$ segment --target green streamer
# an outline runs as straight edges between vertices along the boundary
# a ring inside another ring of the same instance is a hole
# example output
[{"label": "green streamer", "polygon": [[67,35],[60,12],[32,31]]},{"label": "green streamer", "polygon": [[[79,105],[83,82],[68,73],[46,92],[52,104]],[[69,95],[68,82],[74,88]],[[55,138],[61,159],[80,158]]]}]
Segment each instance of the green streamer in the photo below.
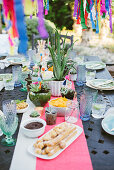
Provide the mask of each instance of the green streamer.
[{"label": "green streamer", "polygon": [[87,26],[85,24],[84,11],[83,4],[83,0],[81,0],[81,4],[80,9],[81,13],[80,18],[81,16],[81,21],[82,29],[87,29]]}]

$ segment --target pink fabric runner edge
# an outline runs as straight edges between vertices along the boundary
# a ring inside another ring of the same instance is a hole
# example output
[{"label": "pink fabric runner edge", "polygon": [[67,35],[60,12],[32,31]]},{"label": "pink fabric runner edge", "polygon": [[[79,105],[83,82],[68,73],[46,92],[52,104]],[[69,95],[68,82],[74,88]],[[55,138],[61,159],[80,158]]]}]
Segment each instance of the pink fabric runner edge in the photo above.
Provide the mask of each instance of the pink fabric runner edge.
[{"label": "pink fabric runner edge", "polygon": [[[38,158],[36,158],[36,170],[70,170],[83,170],[87,169],[88,170],[93,170],[92,165],[90,157],[86,140],[84,133],[84,129],[82,133],[66,150],[65,150],[57,157],[55,159],[49,160],[45,160]],[[46,125],[45,133],[47,132],[55,126],[60,123],[64,122],[64,117],[57,117],[57,120],[56,125]],[[77,123],[75,124],[83,128],[82,122],[80,118],[79,118]],[[72,81],[72,89],[75,89],[74,84]],[[49,105],[48,102],[45,106],[46,107],[50,106]],[[44,115],[40,118],[45,119],[45,115]],[[55,98],[57,97],[51,97],[51,99]]]}]

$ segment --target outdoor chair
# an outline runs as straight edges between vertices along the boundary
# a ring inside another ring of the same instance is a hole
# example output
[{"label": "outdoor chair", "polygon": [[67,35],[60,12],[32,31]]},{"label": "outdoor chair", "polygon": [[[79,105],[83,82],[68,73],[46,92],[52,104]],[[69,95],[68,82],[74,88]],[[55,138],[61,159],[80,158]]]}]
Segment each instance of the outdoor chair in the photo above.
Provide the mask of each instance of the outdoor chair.
[{"label": "outdoor chair", "polygon": [[[60,35],[61,43],[61,48],[64,40],[64,38],[65,38],[69,40],[70,40],[70,44],[67,45],[67,49],[68,48],[72,47],[73,50],[72,44],[73,46],[73,35],[69,36],[64,35]],[[37,41],[39,39],[41,39],[40,35],[37,35],[33,34],[32,37],[32,50],[34,50],[34,49],[38,50],[37,47],[38,46]],[[52,37],[56,36],[54,35],[56,34],[52,34]],[[49,39],[43,39],[47,41]],[[46,49],[47,47],[47,43],[45,47]]]}]

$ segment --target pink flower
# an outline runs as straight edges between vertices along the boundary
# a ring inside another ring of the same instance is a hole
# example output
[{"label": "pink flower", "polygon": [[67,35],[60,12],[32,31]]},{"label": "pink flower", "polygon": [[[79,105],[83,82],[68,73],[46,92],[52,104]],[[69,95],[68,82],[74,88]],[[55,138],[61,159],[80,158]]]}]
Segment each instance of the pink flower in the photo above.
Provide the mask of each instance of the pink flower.
[{"label": "pink flower", "polygon": [[67,80],[69,80],[69,75],[66,75],[65,78]]},{"label": "pink flower", "polygon": [[33,82],[35,83],[31,83],[37,85],[39,83],[37,82]]}]

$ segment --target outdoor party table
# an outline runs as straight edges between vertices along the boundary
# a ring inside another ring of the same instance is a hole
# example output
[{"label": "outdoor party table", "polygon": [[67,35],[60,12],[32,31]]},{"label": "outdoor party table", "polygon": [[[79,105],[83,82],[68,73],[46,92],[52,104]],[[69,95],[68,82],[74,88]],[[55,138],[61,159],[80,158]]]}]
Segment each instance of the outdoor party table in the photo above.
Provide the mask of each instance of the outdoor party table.
[{"label": "outdoor party table", "polygon": [[[101,126],[101,123],[102,119],[95,119],[91,117],[89,121],[85,122],[83,122],[84,131],[87,142],[88,147],[92,163],[93,169],[98,170],[113,170],[114,168],[114,136],[109,135],[105,132],[103,130]],[[36,170],[36,164],[35,159],[33,156],[29,155],[26,149],[30,144],[34,142],[34,139],[23,140],[25,139],[22,133],[21,132],[17,130],[15,134],[15,138],[16,137],[18,133],[17,142],[15,149],[15,153],[14,151],[14,147],[5,147],[0,145],[0,170],[6,170],[10,168],[12,170]],[[21,99],[26,99],[28,93],[19,91],[19,88],[16,88],[12,91],[6,91],[2,90],[0,93],[0,110],[2,106],[2,101],[8,99],[18,99],[23,100]],[[107,103],[107,108],[110,107],[114,106],[114,91],[105,91],[101,92],[105,99]],[[96,78],[105,78],[110,79],[112,78],[106,68],[103,70],[97,71]],[[91,56],[93,57],[85,57],[86,62],[87,61],[92,60],[99,60],[99,57],[95,57]],[[21,117],[23,120],[28,116],[25,112],[23,115],[23,119],[21,113],[20,115],[19,113],[19,125],[21,121]],[[5,68],[5,72],[11,72],[11,67]],[[86,167],[83,167],[84,170],[86,170]],[[0,137],[1,141],[2,137]],[[80,160],[81,162],[81,157]]]}]

